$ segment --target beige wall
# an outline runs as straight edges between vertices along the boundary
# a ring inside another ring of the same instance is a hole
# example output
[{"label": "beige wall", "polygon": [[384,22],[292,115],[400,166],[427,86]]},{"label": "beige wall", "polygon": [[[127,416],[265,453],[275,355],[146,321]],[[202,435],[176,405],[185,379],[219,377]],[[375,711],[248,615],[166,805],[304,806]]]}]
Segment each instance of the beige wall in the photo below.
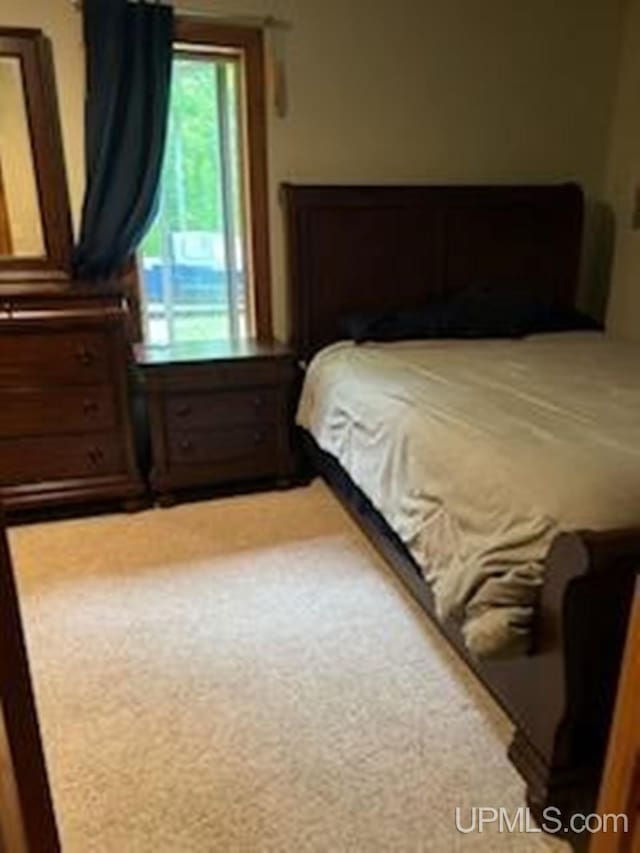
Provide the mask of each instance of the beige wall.
[{"label": "beige wall", "polygon": [[[604,185],[608,129],[614,92],[623,0],[390,0],[184,0],[183,7],[234,14],[275,14],[293,25],[285,40],[291,111],[283,120],[270,113],[270,162],[272,186],[272,234],[274,265],[274,309],[278,331],[285,326],[285,302],[283,244],[276,189],[281,180],[328,182],[451,182],[579,180],[593,197],[601,197]],[[62,108],[66,152],[76,219],[82,191],[82,57],[80,21],[69,0],[3,0],[0,23],[41,26],[53,39]]]},{"label": "beige wall", "polygon": [[606,196],[613,208],[616,220],[617,244],[613,276],[613,283],[608,315],[608,328],[617,336],[640,340],[640,231],[631,230],[635,191],[640,185],[640,0],[633,0],[630,4],[620,67],[619,85],[612,129]]}]

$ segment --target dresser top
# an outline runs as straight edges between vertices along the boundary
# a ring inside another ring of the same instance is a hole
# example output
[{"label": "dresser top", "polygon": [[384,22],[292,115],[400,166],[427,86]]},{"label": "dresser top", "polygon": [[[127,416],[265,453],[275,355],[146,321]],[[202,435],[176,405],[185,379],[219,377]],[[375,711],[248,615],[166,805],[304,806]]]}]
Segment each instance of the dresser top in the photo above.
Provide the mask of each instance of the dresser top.
[{"label": "dresser top", "polygon": [[87,298],[124,297],[125,291],[119,282],[93,282],[77,280],[32,280],[24,279],[12,281],[0,280],[0,301],[13,299],[28,300],[36,300],[46,298],[57,298],[62,304],[63,300],[78,298]]},{"label": "dresser top", "polygon": [[292,350],[278,342],[266,342],[254,340],[240,340],[236,341],[196,342],[167,345],[136,345],[135,350],[136,362],[143,367],[165,366],[173,364],[193,364],[222,361],[232,361],[292,357]]}]

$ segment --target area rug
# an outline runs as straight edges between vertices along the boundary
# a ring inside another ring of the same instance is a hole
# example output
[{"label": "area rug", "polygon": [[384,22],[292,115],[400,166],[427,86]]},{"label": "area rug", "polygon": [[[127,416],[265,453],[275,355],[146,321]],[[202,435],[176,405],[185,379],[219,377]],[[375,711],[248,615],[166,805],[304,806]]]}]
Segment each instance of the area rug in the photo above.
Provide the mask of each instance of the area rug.
[{"label": "area rug", "polygon": [[564,845],[536,833],[459,832],[455,822],[469,826],[474,807],[496,807],[514,812],[524,804],[524,785],[504,753],[512,731],[506,718],[440,637],[323,484],[317,482],[308,488],[181,505],[171,509],[42,524],[13,529],[11,539],[44,739],[65,853],[168,853],[220,851],[398,851],[564,851]]}]

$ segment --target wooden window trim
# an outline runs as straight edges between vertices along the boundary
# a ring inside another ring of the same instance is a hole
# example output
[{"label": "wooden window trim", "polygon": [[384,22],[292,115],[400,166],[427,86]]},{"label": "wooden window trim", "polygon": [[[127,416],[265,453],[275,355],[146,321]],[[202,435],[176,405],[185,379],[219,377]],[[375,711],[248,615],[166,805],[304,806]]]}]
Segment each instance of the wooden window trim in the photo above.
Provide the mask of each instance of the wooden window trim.
[{"label": "wooden window trim", "polygon": [[273,339],[271,304],[271,260],[270,256],[265,77],[264,46],[263,32],[259,29],[222,25],[196,17],[178,16],[174,24],[174,43],[201,45],[234,49],[242,53],[245,67],[246,97],[248,194],[250,206],[250,234],[253,288],[251,296],[253,303],[256,335],[258,339],[267,341]]}]

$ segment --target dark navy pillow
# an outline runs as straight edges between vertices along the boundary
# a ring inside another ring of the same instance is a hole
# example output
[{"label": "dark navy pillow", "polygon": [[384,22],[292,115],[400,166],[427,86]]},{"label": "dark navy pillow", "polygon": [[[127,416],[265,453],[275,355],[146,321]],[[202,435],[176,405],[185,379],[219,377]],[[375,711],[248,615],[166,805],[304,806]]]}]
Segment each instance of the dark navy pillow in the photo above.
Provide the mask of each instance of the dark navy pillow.
[{"label": "dark navy pillow", "polygon": [[377,313],[362,313],[349,315],[343,319],[341,326],[342,332],[349,338],[358,343],[362,343],[366,341],[395,341],[443,337],[441,313],[437,305],[431,305],[427,307]]},{"label": "dark navy pillow", "polygon": [[432,301],[421,307],[376,313],[351,314],[342,321],[342,332],[358,343],[369,341],[385,342],[418,339],[447,338],[478,339],[483,338],[518,338],[537,333],[601,329],[602,325],[590,317],[574,309],[550,305],[528,295],[496,290],[487,286],[466,289]]}]

